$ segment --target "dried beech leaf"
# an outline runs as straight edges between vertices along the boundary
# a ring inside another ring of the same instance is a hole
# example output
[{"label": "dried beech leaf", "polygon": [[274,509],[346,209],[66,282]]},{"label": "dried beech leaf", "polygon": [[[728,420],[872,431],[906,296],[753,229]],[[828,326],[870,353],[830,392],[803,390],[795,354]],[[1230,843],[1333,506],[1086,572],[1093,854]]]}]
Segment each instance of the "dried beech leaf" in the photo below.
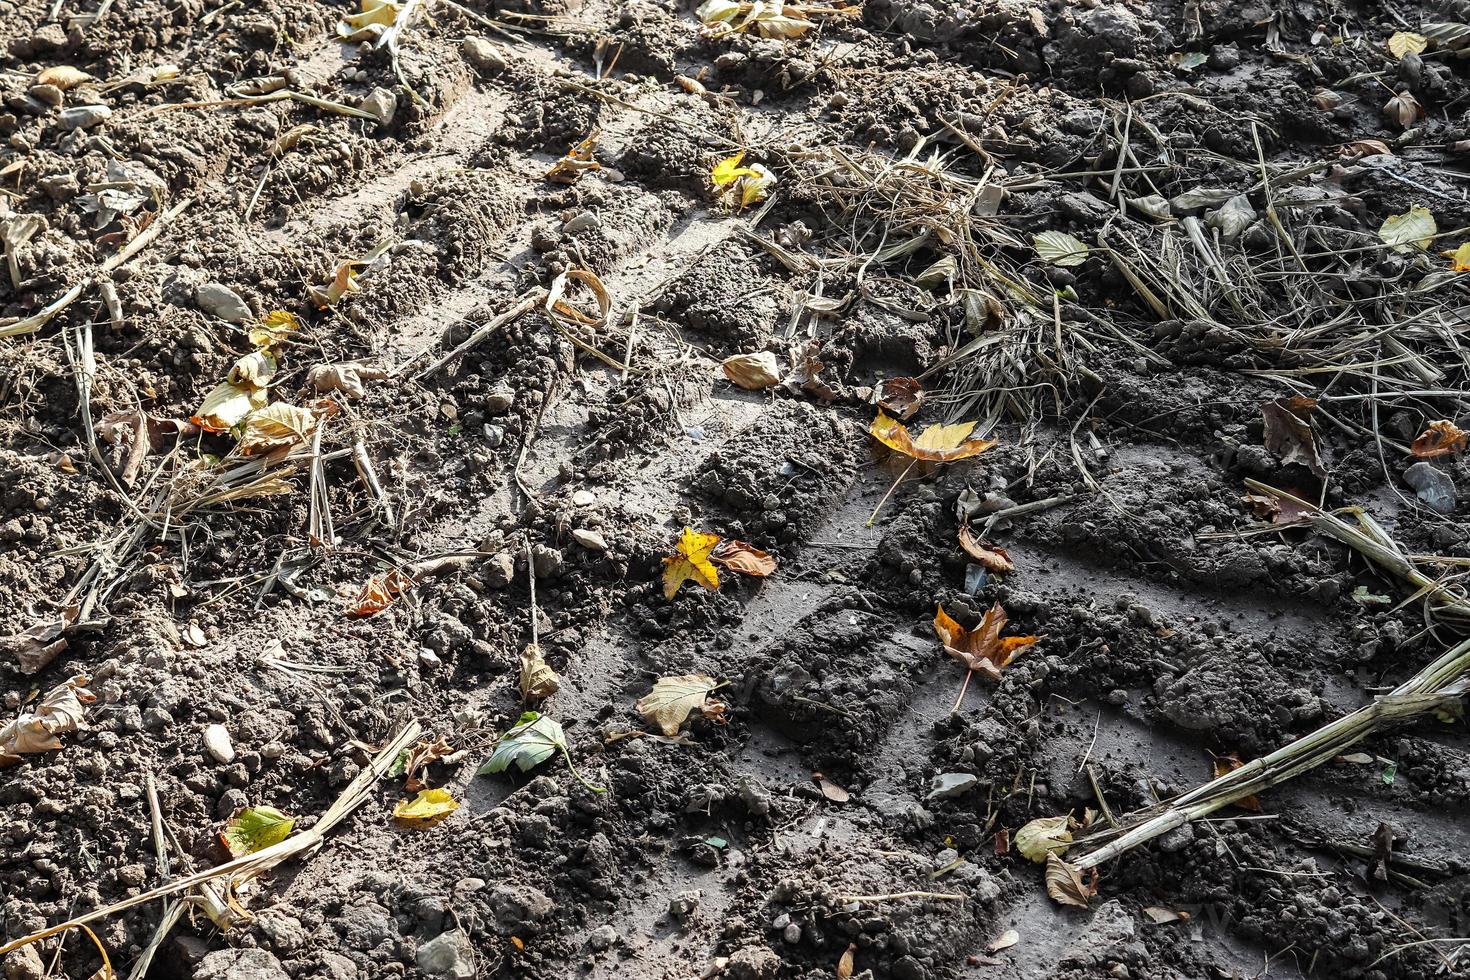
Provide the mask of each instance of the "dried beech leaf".
[{"label": "dried beech leaf", "polygon": [[927,394],[918,379],[910,377],[894,377],[886,380],[880,385],[878,395],[878,405],[900,419],[907,420],[913,417],[923,405]]},{"label": "dried beech leaf", "polygon": [[1320,456],[1309,419],[1317,404],[1315,400],[1299,395],[1263,404],[1262,411],[1264,422],[1264,443],[1266,448],[1287,464],[1300,464],[1320,479],[1327,479],[1328,472]]},{"label": "dried beech leaf", "polygon": [[1045,878],[1048,895],[1054,900],[1061,904],[1087,909],[1091,898],[1097,894],[1097,872],[1095,868],[1091,870],[1090,878],[1086,879],[1082,870],[1068,863],[1054,853],[1048,853],[1046,860],[1047,864]]},{"label": "dried beech leaf", "polygon": [[1009,574],[1015,570],[1015,566],[1006,549],[987,545],[983,540],[979,539],[968,525],[961,525],[959,532],[959,541],[963,550],[978,563],[993,574]]},{"label": "dried beech leaf", "polygon": [[747,390],[760,390],[774,386],[782,381],[782,376],[775,353],[764,352],[739,354],[728,357],[721,362],[721,368],[726,378],[738,386]]},{"label": "dried beech leaf", "polygon": [[767,553],[744,542],[732,540],[724,540],[713,550],[710,560],[732,570],[752,577],[766,577],[773,573],[778,565],[776,559]]},{"label": "dried beech leaf", "polygon": [[318,424],[319,416],[313,410],[281,402],[277,402],[251,413],[244,421],[238,448],[244,455],[255,455],[303,443],[308,439]]},{"label": "dried beech leaf", "polygon": [[247,385],[238,385],[226,382],[217,386],[206,395],[198,410],[188,420],[206,431],[217,433],[228,431],[240,423],[253,411],[265,407],[268,395],[264,390]]},{"label": "dried beech leaf", "polygon": [[319,394],[341,392],[350,400],[358,400],[366,396],[365,382],[383,380],[388,377],[388,372],[384,369],[367,365],[357,361],[318,365],[309,370],[306,381]]},{"label": "dried beech leaf", "polygon": [[46,752],[62,748],[62,742],[55,736],[75,731],[83,720],[85,706],[96,700],[95,695],[85,689],[91,679],[86,675],[76,675],[47,693],[33,710],[25,712],[0,727],[0,768],[17,764],[21,755]]},{"label": "dried beech leaf", "polygon": [[[1231,753],[1223,755],[1216,755],[1212,754],[1213,778],[1220,778],[1242,767],[1244,764],[1237,753]],[[1260,800],[1254,795],[1247,795],[1234,801],[1234,806],[1259,814],[1263,809]]]},{"label": "dried beech leaf", "polygon": [[367,617],[377,614],[393,604],[414,585],[413,579],[407,574],[397,569],[392,569],[386,572],[375,575],[369,578],[360,589],[354,599],[350,602],[345,614],[354,617]]}]

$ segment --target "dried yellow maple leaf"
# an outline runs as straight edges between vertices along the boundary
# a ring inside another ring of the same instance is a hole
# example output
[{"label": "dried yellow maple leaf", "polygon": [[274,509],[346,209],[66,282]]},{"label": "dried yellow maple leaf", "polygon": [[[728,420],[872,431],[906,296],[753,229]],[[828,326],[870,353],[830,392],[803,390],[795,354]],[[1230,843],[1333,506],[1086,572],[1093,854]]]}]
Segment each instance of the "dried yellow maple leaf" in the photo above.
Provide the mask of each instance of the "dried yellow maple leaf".
[{"label": "dried yellow maple leaf", "polygon": [[977,423],[973,422],[929,426],[915,440],[904,425],[880,410],[870,428],[870,434],[880,442],[896,451],[917,459],[938,462],[948,462],[972,457],[992,448],[999,443],[991,440],[971,439],[970,435]]},{"label": "dried yellow maple leaf", "polygon": [[718,572],[710,560],[711,551],[723,540],[717,535],[700,533],[686,526],[676,547],[675,554],[664,558],[665,568],[663,574],[665,598],[672,599],[685,581],[692,580],[709,590],[716,590],[719,585]]}]

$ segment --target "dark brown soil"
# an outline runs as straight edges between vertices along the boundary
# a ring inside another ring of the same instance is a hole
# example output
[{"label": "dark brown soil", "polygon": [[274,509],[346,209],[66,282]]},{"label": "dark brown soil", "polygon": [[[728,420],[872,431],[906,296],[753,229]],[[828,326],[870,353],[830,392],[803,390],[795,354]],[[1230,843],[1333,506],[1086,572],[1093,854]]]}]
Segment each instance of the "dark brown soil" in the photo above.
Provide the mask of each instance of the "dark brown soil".
[{"label": "dark brown soil", "polygon": [[[1436,575],[1456,575],[1470,555],[1470,518],[1416,497],[1407,444],[1434,418],[1469,424],[1464,347],[1470,289],[1440,255],[1460,234],[1403,254],[1378,241],[1384,219],[1423,205],[1446,234],[1468,226],[1465,62],[1439,47],[1395,60],[1384,47],[1393,32],[1470,19],[1470,3],[878,0],[797,40],[705,36],[684,0],[428,0],[398,54],[337,40],[344,2],[116,1],[0,0],[0,217],[36,215],[41,229],[15,249],[20,286],[0,269],[0,692],[5,722],[74,674],[97,696],[63,747],[0,770],[0,939],[10,941],[164,884],[150,835],[149,779],[180,845],[172,875],[227,861],[218,832],[239,807],[270,804],[310,825],[408,721],[463,751],[427,772],[463,806],[427,830],[392,821],[404,777],[389,775],[313,855],[283,863],[238,896],[253,918],[224,932],[196,911],[167,934],[146,976],[163,980],[372,980],[389,977],[832,978],[848,949],[855,978],[1421,978],[1468,974],[1470,747],[1462,720],[1401,728],[1264,796],[1260,813],[1228,809],[1108,863],[1090,910],[1052,905],[1037,867],[996,842],[1035,817],[1139,809],[1211,778],[1211,753],[1255,758],[1359,707],[1429,662],[1456,636],[1348,548],[1294,527],[1268,527],[1240,501],[1248,477],[1368,511]],[[326,423],[315,480],[307,445],[273,491],[199,499],[232,466],[233,437],[176,429],[250,348],[245,326],[200,307],[199,286],[227,286],[255,318],[286,309],[305,324],[284,350],[271,398],[304,403],[311,367],[355,360],[393,370]],[[861,261],[889,245],[838,161],[904,161],[1006,189],[991,212],[969,200],[981,259],[950,283],[914,284],[954,243],[935,236],[890,261]],[[868,437],[874,385],[913,374],[931,394],[915,425],[973,419],[1002,445],[974,460],[913,471],[868,521],[906,466]],[[587,791],[557,756],[529,774],[474,774],[522,710],[517,671],[534,631],[563,688],[539,709],[560,721]],[[933,636],[936,603],[970,626],[997,600],[1037,645],[951,712],[964,673]],[[617,311],[601,331],[574,335],[537,306],[427,377],[420,370],[562,272],[583,267],[602,277]],[[780,559],[776,574],[663,596],[661,564],[684,525],[751,542]],[[714,675],[729,710],[673,741],[645,738],[634,704],[660,675]],[[822,385],[739,390],[717,368],[732,353],[797,350],[818,341]],[[1311,394],[1326,481],[1267,450],[1261,404]],[[711,165],[741,148],[780,178],[769,204],[732,214],[710,192]],[[344,615],[368,577],[446,554],[461,558],[369,619]],[[133,970],[163,916],[157,901],[93,924],[120,977]],[[1045,500],[992,530],[1018,570],[982,579],[956,541],[960,522]],[[11,638],[82,604],[83,617],[40,671],[25,671]],[[271,75],[320,101],[394,105],[384,123],[294,100],[239,100],[237,85]],[[308,299],[342,264],[381,251],[354,291],[327,310]],[[568,185],[544,179],[554,160],[597,129],[596,168]],[[1074,268],[1039,262],[1031,236],[1052,229],[1093,246]],[[49,976],[93,977],[102,960],[74,931]],[[1386,823],[1404,880],[1376,877],[1364,856]],[[80,283],[81,297],[33,333],[2,335]],[[92,76],[67,92],[34,88],[36,73],[61,64]],[[142,410],[157,430],[143,453],[109,418]],[[1226,273],[1210,269],[1178,231],[1197,216]],[[1236,237],[1211,216],[1240,194],[1252,218]],[[1380,107],[1407,92],[1426,110],[1406,130]],[[1451,488],[1470,479],[1464,456],[1427,462]],[[95,104],[111,111],[98,125],[68,130],[62,113]],[[78,394],[85,336],[96,361],[87,405]],[[5,978],[39,980],[34,961],[10,953]],[[207,726],[228,730],[232,760],[206,751]],[[113,270],[102,266],[139,233],[155,237]],[[973,291],[984,288],[1004,315],[980,323]],[[1156,196],[1176,202],[1162,221],[1130,202]],[[98,297],[103,280],[117,290],[120,324]],[[1200,188],[1223,192],[1205,206],[1178,202]],[[1306,256],[1294,267],[1274,219]],[[1160,925],[1144,909],[1190,913]]]}]

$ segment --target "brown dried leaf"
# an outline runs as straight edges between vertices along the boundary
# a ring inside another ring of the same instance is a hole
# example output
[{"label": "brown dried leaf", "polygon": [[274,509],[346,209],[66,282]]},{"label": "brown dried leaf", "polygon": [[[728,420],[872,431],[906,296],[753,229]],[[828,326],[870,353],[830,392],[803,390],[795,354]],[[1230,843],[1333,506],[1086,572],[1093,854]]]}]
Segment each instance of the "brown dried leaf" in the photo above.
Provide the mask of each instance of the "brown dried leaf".
[{"label": "brown dried leaf", "polygon": [[768,351],[738,354],[726,358],[721,363],[721,368],[726,378],[738,386],[747,390],[762,390],[779,384],[782,379],[780,368],[775,354]]},{"label": "brown dried leaf", "polygon": [[1145,916],[1154,924],[1159,925],[1182,921],[1189,921],[1190,913],[1183,911],[1178,911],[1150,905],[1142,910]]},{"label": "brown dried leaf", "polygon": [[1090,878],[1084,878],[1084,872],[1053,853],[1048,855],[1045,878],[1048,895],[1060,904],[1081,908],[1087,908],[1091,897],[1098,893],[1098,873],[1096,869],[1091,869]]},{"label": "brown dried leaf", "polygon": [[838,980],[847,980],[853,975],[855,953],[858,947],[855,943],[849,943],[840,957],[835,971]]},{"label": "brown dried leaf", "polygon": [[1266,448],[1287,464],[1300,464],[1320,479],[1327,479],[1328,472],[1319,454],[1313,430],[1309,421],[1311,412],[1316,408],[1317,400],[1301,396],[1293,396],[1264,404],[1261,408],[1264,420],[1264,443]]},{"label": "brown dried leaf", "polygon": [[1413,455],[1421,459],[1433,458],[1463,451],[1470,440],[1470,435],[1448,420],[1437,420],[1431,422],[1426,430],[1415,438],[1410,448]]},{"label": "brown dried leaf", "polygon": [[558,692],[560,685],[560,677],[546,662],[537,644],[530,644],[521,652],[519,682],[523,701],[544,699]]},{"label": "brown dried leaf", "polygon": [[922,406],[926,397],[926,393],[919,381],[911,377],[894,377],[886,380],[880,385],[878,395],[878,404],[899,418],[905,420],[912,418]]},{"label": "brown dried leaf", "polygon": [[[1262,494],[1245,494],[1240,499],[1258,517],[1269,520],[1275,525],[1289,525],[1305,520],[1312,515],[1314,509],[1300,505],[1291,499]],[[1303,497],[1303,493],[1291,488],[1286,488],[1287,492],[1297,497]]]},{"label": "brown dried leaf", "polygon": [[[1211,753],[1212,757],[1213,778],[1219,779],[1231,772],[1241,768],[1244,764],[1237,753],[1218,755]],[[1251,812],[1259,813],[1263,810],[1260,800],[1254,795],[1248,795],[1235,801],[1234,805]]]},{"label": "brown dried leaf", "polygon": [[372,576],[363,585],[354,599],[350,603],[344,614],[353,617],[367,617],[377,614],[390,606],[414,586],[414,581],[410,576],[396,569],[392,569],[387,572]]},{"label": "brown dried leaf", "polygon": [[545,179],[555,182],[569,184],[573,183],[586,171],[600,169],[601,165],[596,162],[593,157],[601,130],[594,128],[590,134],[570,149],[566,155],[555,163],[545,175]]},{"label": "brown dried leaf", "polygon": [[708,695],[723,685],[715,679],[706,675],[691,674],[658,678],[651,692],[636,701],[636,710],[648,721],[656,725],[665,736],[674,736],[692,712],[706,709]]},{"label": "brown dried leaf", "polygon": [[830,801],[837,803],[847,803],[850,799],[850,794],[845,788],[827,779],[822,773],[816,772],[812,777],[824,797]]},{"label": "brown dried leaf", "polygon": [[1018,656],[1020,651],[1036,642],[1040,638],[1035,636],[1011,637],[1002,638],[1000,634],[1007,622],[1007,615],[998,601],[986,612],[980,625],[972,631],[966,629],[947,614],[941,604],[936,612],[934,627],[947,653],[968,667],[995,681],[999,681],[1002,671]]},{"label": "brown dried leaf", "polygon": [[356,361],[318,365],[310,369],[306,380],[318,394],[324,394],[340,391],[350,400],[359,400],[365,396],[365,381],[385,380],[389,375],[386,370]]},{"label": "brown dried leaf", "polygon": [[1364,138],[1352,141],[1342,145],[1339,152],[1342,157],[1355,159],[1366,156],[1379,155],[1391,155],[1392,151],[1388,145],[1382,141],[1375,139]]},{"label": "brown dried leaf", "polygon": [[0,768],[17,764],[23,754],[40,753],[62,748],[62,742],[55,736],[75,731],[83,720],[85,706],[96,700],[95,695],[84,689],[91,680],[87,675],[76,675],[47,693],[34,710],[26,712],[0,727]]},{"label": "brown dried leaf", "polygon": [[93,77],[86,72],[69,65],[55,65],[42,70],[35,77],[34,83],[38,85],[50,85],[64,91],[72,89]]},{"label": "brown dried leaf", "polygon": [[726,539],[720,542],[710,556],[711,561],[737,572],[754,577],[767,577],[775,571],[777,562],[775,558],[745,542]]},{"label": "brown dried leaf", "polygon": [[1403,128],[1408,128],[1424,115],[1424,109],[1412,93],[1405,91],[1396,94],[1384,104],[1383,111],[1386,118]]},{"label": "brown dried leaf", "polygon": [[961,525],[959,532],[959,541],[963,550],[989,571],[996,574],[1009,574],[1015,570],[1015,565],[1004,548],[988,546],[982,539],[978,538],[968,525]]}]

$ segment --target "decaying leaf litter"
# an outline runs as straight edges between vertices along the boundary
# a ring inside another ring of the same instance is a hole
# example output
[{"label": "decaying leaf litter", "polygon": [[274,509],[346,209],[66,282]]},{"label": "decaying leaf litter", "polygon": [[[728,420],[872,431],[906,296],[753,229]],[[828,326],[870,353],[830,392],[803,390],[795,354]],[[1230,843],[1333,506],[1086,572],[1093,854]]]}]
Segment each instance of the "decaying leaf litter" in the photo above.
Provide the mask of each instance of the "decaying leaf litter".
[{"label": "decaying leaf litter", "polygon": [[1462,747],[1464,318],[1468,228],[1456,111],[1469,13],[1449,5],[1319,19],[1291,9],[995,6],[970,17],[918,2],[469,5],[436,0],[283,10],[20,7],[8,12],[0,189],[4,593],[4,771],[7,970],[67,974],[340,976],[667,972],[697,976],[1230,973],[1259,970],[1430,977],[1460,970],[1463,829],[1438,819],[1470,793]]}]

